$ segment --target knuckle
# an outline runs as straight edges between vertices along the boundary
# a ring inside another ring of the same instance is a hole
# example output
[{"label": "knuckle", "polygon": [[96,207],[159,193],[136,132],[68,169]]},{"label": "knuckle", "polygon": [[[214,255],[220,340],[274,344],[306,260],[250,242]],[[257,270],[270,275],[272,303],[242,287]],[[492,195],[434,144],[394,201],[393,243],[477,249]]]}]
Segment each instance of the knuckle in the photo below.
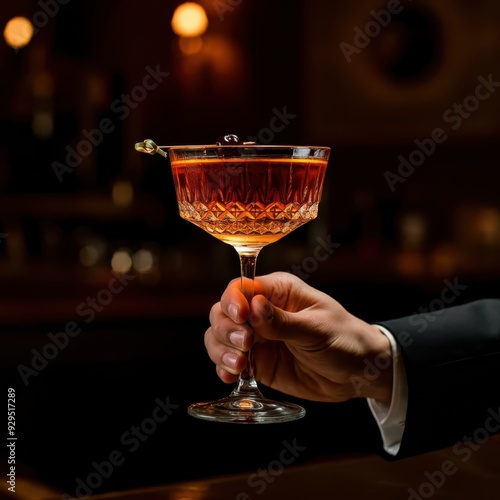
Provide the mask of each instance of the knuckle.
[{"label": "knuckle", "polygon": [[221,323],[222,322],[214,322],[216,323],[212,324],[211,331],[213,335],[214,338],[219,339],[222,333],[221,330],[222,330]]},{"label": "knuckle", "polygon": [[220,302],[218,302],[212,306],[209,313],[209,318],[211,325],[215,320],[215,318],[218,313],[220,310],[221,309]]},{"label": "knuckle", "polygon": [[209,348],[209,345],[211,340],[211,336],[213,335],[212,331],[212,327],[209,327],[206,331],[204,337],[204,343],[205,347],[208,351]]}]

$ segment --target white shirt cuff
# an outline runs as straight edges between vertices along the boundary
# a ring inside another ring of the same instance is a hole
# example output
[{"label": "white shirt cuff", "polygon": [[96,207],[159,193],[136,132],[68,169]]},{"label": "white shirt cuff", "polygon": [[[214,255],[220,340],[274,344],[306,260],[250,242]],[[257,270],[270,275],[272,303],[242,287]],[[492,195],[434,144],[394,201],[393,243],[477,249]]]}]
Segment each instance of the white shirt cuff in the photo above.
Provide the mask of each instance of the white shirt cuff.
[{"label": "white shirt cuff", "polygon": [[408,401],[408,389],[405,369],[401,354],[399,347],[392,334],[386,329],[379,325],[375,325],[385,334],[391,345],[393,361],[393,386],[392,399],[390,405],[384,404],[368,397],[368,404],[376,420],[381,433],[384,450],[389,454],[393,456],[397,455],[400,447],[405,425]]}]

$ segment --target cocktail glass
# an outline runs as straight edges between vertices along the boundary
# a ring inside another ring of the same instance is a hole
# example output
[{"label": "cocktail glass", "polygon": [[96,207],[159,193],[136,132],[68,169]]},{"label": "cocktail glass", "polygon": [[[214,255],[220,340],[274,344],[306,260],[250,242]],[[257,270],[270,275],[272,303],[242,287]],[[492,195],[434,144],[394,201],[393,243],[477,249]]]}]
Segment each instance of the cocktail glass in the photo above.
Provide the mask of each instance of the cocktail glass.
[{"label": "cocktail glass", "polygon": [[[242,291],[250,304],[254,292],[254,283],[257,257],[263,247],[278,240],[304,224],[316,218],[330,152],[329,147],[259,145],[254,144],[181,146],[158,146],[149,139],[135,145],[138,151],[153,154],[157,152],[170,159],[180,217],[198,226],[222,241],[234,247],[240,258]],[[192,404],[187,412],[194,417],[213,421],[237,423],[271,423],[297,420],[305,415],[304,408],[293,403],[273,401],[263,396],[257,384],[252,349],[249,350],[246,369],[241,372],[236,386],[229,396],[218,400]]]}]

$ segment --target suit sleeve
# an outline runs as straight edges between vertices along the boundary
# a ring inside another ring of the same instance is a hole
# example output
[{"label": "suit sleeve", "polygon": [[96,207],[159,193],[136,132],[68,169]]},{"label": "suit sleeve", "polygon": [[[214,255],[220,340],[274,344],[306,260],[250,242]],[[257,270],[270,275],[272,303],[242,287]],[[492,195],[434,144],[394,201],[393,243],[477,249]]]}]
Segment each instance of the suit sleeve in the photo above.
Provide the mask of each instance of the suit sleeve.
[{"label": "suit sleeve", "polygon": [[485,299],[427,314],[421,314],[379,323],[392,333],[399,345],[405,366],[408,386],[408,407],[404,432],[399,452],[396,459],[449,446],[472,439],[483,440],[485,436],[500,431],[500,299]]}]

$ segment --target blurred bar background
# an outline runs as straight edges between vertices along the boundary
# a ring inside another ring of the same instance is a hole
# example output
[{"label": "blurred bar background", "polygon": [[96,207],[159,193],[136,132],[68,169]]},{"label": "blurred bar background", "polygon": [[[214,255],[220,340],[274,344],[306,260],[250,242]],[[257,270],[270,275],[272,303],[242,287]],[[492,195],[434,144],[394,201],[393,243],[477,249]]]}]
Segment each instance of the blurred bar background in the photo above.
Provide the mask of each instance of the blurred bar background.
[{"label": "blurred bar background", "polygon": [[[204,2],[209,28],[200,36],[180,39],[169,24],[178,2],[148,0],[138,9],[133,2],[72,1],[65,3],[19,1],[2,11],[3,24],[18,14],[31,19],[38,31],[26,47],[15,49],[2,42],[0,55],[2,95],[0,159],[1,276],[5,299],[54,298],[53,313],[57,314],[57,298],[67,299],[81,287],[104,285],[112,268],[129,271],[139,277],[133,288],[137,307],[127,307],[120,315],[146,312],[140,296],[155,296],[176,291],[212,293],[237,274],[237,260],[231,249],[179,220],[168,163],[160,157],[146,157],[134,152],[134,143],[149,136],[161,144],[206,144],[229,132],[264,143],[306,143],[332,146],[333,151],[320,219],[262,252],[258,271],[290,270],[310,255],[318,237],[329,238],[339,245],[333,257],[303,272],[310,284],[329,287],[342,283],[429,287],[442,287],[442,279],[457,276],[463,281],[489,281],[500,274],[500,215],[498,201],[498,153],[500,99],[494,83],[484,100],[471,98],[481,79],[500,80],[498,9],[494,2],[441,2],[439,8],[426,1],[417,5],[394,4],[393,13],[370,1],[351,6],[341,2]],[[437,128],[443,130],[440,143],[428,141]],[[47,314],[45,301],[40,312],[33,301],[33,317]],[[17,309],[3,310],[3,314],[14,315]]]},{"label": "blurred bar background", "polygon": [[[500,166],[500,5],[495,0],[422,2],[365,0],[356,2],[291,0],[200,0],[209,24],[196,35],[196,21],[187,22],[187,36],[176,34],[170,22],[180,1],[17,0],[3,5],[0,15],[2,30],[16,15],[29,19],[36,29],[30,41],[23,24],[5,32],[0,44],[0,291],[1,364],[20,388],[19,363],[29,366],[32,349],[42,349],[49,333],[59,331],[72,319],[86,326],[84,332],[51,362],[51,369],[69,370],[94,363],[172,361],[183,348],[179,337],[189,338],[199,372],[213,390],[217,383],[210,362],[205,359],[202,335],[208,324],[208,313],[229,280],[240,274],[235,250],[179,219],[168,161],[157,155],[151,157],[134,152],[134,143],[150,137],[159,144],[209,144],[228,132],[259,143],[327,145],[333,147],[319,219],[260,252],[258,275],[279,270],[294,272],[308,283],[331,294],[354,313],[370,322],[500,294]],[[105,292],[115,272],[127,275],[121,293]],[[312,257],[318,245],[332,250],[322,262]],[[444,305],[441,293],[452,284],[456,299]],[[186,382],[181,396],[195,401],[199,394]],[[29,380],[33,398],[40,375]],[[25,403],[30,409],[37,405],[26,396]],[[40,429],[33,423],[33,439]]]}]

